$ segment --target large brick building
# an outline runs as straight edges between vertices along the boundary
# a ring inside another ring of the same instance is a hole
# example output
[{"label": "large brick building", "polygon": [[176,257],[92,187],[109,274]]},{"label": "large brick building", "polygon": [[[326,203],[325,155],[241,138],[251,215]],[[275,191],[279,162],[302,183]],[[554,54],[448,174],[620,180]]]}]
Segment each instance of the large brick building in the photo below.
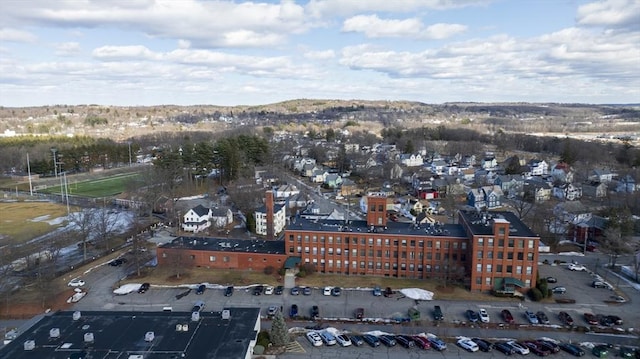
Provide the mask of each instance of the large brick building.
[{"label": "large brick building", "polygon": [[159,264],[175,263],[180,252],[183,264],[215,268],[239,268],[259,270],[267,266],[281,267],[288,257],[298,257],[301,262],[314,264],[319,272],[352,275],[371,275],[416,278],[438,278],[452,280],[464,280],[471,290],[485,291],[492,290],[512,291],[516,287],[527,288],[534,284],[537,268],[539,238],[511,212],[459,212],[457,224],[430,224],[418,226],[412,223],[387,222],[386,197],[369,196],[367,200],[367,219],[354,221],[307,219],[296,217],[288,225],[281,240],[264,241],[201,239],[178,239],[169,245],[158,247]]}]

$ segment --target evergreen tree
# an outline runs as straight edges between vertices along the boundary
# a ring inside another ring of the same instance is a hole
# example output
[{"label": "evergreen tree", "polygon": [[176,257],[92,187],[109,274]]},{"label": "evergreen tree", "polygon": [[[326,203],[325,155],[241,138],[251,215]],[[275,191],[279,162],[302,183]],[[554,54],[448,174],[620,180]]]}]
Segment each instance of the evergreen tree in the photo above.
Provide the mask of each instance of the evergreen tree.
[{"label": "evergreen tree", "polygon": [[283,346],[289,343],[289,337],[288,330],[282,311],[278,311],[274,317],[271,328],[270,335],[271,341],[274,346]]}]

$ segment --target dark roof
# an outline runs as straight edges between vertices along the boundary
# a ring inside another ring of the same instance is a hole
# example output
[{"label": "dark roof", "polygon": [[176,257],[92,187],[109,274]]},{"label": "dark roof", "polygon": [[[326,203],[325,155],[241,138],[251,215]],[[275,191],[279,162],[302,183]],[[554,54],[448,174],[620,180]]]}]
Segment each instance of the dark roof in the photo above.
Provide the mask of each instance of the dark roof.
[{"label": "dark roof", "polygon": [[531,229],[518,218],[514,213],[506,211],[490,211],[486,212],[472,211],[459,211],[462,218],[468,225],[473,235],[493,235],[493,221],[498,220],[505,220],[509,222],[510,236],[515,237],[538,237]]},{"label": "dark roof", "polygon": [[[386,228],[375,228],[373,232],[380,233],[386,233],[398,235],[409,235],[420,236],[437,235],[460,238],[467,238],[464,228],[460,225],[456,224],[450,224],[424,225],[416,226],[412,223],[393,222],[388,221]],[[371,229],[364,220],[351,220],[348,224],[343,220],[309,220],[298,216],[285,230],[305,230],[312,231],[333,232],[342,231],[340,232],[368,233]]]},{"label": "dark roof", "polygon": [[[212,359],[217,358],[245,358],[251,341],[258,335],[254,328],[259,317],[260,308],[230,308],[230,319],[222,319],[221,312],[201,312],[199,322],[191,322],[191,312],[81,312],[80,319],[73,321],[73,312],[58,312],[43,318],[13,341],[0,349],[0,358],[25,359],[43,358],[50,359],[66,359],[73,353],[87,352],[93,358],[111,359],[128,358],[130,354],[143,354],[145,359],[160,359],[181,358],[183,353],[186,358]],[[28,340],[35,340],[35,350],[24,351],[24,342]],[[84,345],[84,335],[89,332],[94,334],[94,343]],[[59,339],[50,339],[51,328],[59,328]],[[176,331],[178,324],[188,324],[188,331]],[[146,332],[154,332],[154,339],[150,342],[145,341]]]},{"label": "dark roof", "polygon": [[201,205],[199,205],[191,209],[199,216],[203,216],[208,214],[209,213],[209,209]]},{"label": "dark roof", "polygon": [[178,237],[172,241],[164,244],[159,247],[164,248],[184,248],[209,251],[238,252],[272,254],[285,254],[285,245],[283,241],[273,240],[261,240],[216,238],[208,237]]},{"label": "dark roof", "polygon": [[287,269],[292,269],[296,267],[301,261],[301,257],[295,257],[291,256],[287,258],[284,264],[284,268]]}]

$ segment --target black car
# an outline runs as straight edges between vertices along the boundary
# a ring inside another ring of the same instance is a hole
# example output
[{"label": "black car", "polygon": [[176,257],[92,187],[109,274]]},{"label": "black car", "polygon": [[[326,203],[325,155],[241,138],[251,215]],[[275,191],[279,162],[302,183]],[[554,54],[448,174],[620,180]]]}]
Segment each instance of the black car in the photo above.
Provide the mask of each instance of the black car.
[{"label": "black car", "polygon": [[358,335],[349,335],[349,338],[353,344],[353,345],[357,346],[361,346],[364,344],[364,340],[362,336]]},{"label": "black car", "polygon": [[233,295],[234,289],[234,287],[233,286],[229,286],[225,288],[224,296],[228,297]]},{"label": "black car", "polygon": [[284,291],[284,286],[283,286],[280,285],[275,288],[274,293],[276,295],[282,295]]},{"label": "black car", "polygon": [[110,267],[111,266],[115,266],[114,267],[122,265],[123,263],[121,259],[115,259],[109,262]]},{"label": "black car", "polygon": [[471,340],[478,345],[479,349],[484,352],[488,352],[491,351],[492,347],[492,343],[489,342],[489,341],[479,338],[472,338]]},{"label": "black car", "polygon": [[394,336],[390,335],[380,335],[378,338],[381,343],[388,347],[396,346],[397,342]]},{"label": "black car", "polygon": [[557,283],[557,279],[554,277],[548,276],[550,277],[546,277],[547,284],[548,283]]},{"label": "black car", "polygon": [[380,346],[380,340],[376,336],[368,334],[366,334],[362,336],[363,340],[372,347],[375,347]]},{"label": "black car", "polygon": [[415,344],[413,339],[409,336],[402,335],[398,335],[396,336],[395,337],[396,341],[402,346],[406,348],[411,348],[415,347]]},{"label": "black car", "polygon": [[290,310],[290,317],[293,318],[297,317],[298,313],[298,306],[296,304],[292,304]]},{"label": "black car", "polygon": [[608,315],[607,317],[608,321],[614,324],[615,325],[621,325],[623,324],[623,320],[619,316],[613,315]]},{"label": "black car", "polygon": [[478,322],[479,318],[478,313],[472,310],[467,310],[466,313],[466,315],[469,321],[473,323]]},{"label": "black car", "polygon": [[331,295],[334,296],[340,296],[341,294],[341,288],[339,287],[333,287],[331,291]]},{"label": "black car", "polygon": [[563,343],[559,345],[560,348],[566,352],[572,355],[580,357],[585,355],[585,352],[579,347],[573,344],[567,343]]},{"label": "black car", "polygon": [[538,319],[539,323],[544,324],[549,324],[550,322],[548,318],[544,312],[540,311],[539,310],[536,314],[536,316]]},{"label": "black car", "polygon": [[254,287],[253,291],[253,295],[256,296],[261,295],[263,293],[264,287],[261,285]]},{"label": "black car", "polygon": [[138,290],[138,293],[145,293],[150,287],[150,283],[143,283]]},{"label": "black car", "polygon": [[497,342],[499,343],[495,343],[493,347],[498,351],[506,355],[511,355],[515,354],[515,350],[509,345],[505,343],[501,342]]},{"label": "black car", "polygon": [[202,295],[205,291],[206,289],[206,285],[202,284],[197,287],[199,288],[197,288],[195,293],[198,295]]},{"label": "black car", "polygon": [[560,348],[557,344],[548,340],[539,340],[535,342],[540,346],[545,348],[553,353],[555,353],[559,352]]},{"label": "black car", "polygon": [[317,305],[313,305],[311,309],[311,317],[315,319],[315,318],[319,317],[319,307]]}]

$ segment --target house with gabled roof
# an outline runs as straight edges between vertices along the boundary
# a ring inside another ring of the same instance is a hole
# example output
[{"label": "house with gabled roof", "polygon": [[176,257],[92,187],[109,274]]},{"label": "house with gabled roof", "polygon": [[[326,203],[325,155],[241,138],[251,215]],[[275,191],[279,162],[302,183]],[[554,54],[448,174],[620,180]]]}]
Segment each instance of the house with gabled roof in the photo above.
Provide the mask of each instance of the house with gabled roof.
[{"label": "house with gabled roof", "polygon": [[318,169],[313,172],[312,176],[310,176],[310,181],[314,183],[323,183],[325,182],[325,178],[329,175],[329,172],[323,169]]},{"label": "house with gabled roof", "polygon": [[522,196],[524,185],[524,178],[520,175],[499,175],[494,179],[494,184],[499,186],[505,195],[509,197]]},{"label": "house with gabled roof", "polygon": [[627,174],[627,175],[618,180],[615,184],[615,192],[629,193],[633,193],[637,191],[638,187],[635,180],[631,175]]},{"label": "house with gabled roof", "polygon": [[499,186],[495,185],[489,185],[470,189],[467,195],[467,204],[478,209],[491,209],[501,207],[502,203],[503,193]]},{"label": "house with gabled roof", "polygon": [[307,157],[299,157],[294,159],[293,164],[293,169],[297,172],[302,172],[305,167],[305,166],[310,165],[315,166],[317,161],[313,158]]},{"label": "house with gabled roof", "polygon": [[564,162],[558,162],[551,168],[550,173],[554,180],[559,182],[568,183],[572,183],[574,180],[574,172],[570,165]]},{"label": "house with gabled roof", "polygon": [[275,188],[275,197],[278,198],[282,199],[283,198],[287,198],[300,193],[300,191],[295,185],[291,184],[284,184]]},{"label": "house with gabled roof", "polygon": [[430,167],[431,172],[440,175],[444,174],[444,171],[447,166],[447,164],[444,160],[440,159],[441,160],[435,160],[431,162],[429,167]]},{"label": "house with gabled roof", "polygon": [[183,217],[182,230],[189,232],[197,233],[207,229],[211,226],[210,217],[211,219],[211,209],[205,207],[201,205],[195,206],[197,207],[192,208],[185,213]]},{"label": "house with gabled roof", "polygon": [[223,228],[232,223],[233,223],[233,215],[231,209],[227,207],[217,207],[211,209],[211,213],[210,220],[213,226],[217,228]]},{"label": "house with gabled roof", "polygon": [[419,153],[417,154],[403,154],[399,155],[400,163],[408,167],[413,167],[422,166],[424,162],[423,163],[423,158]]},{"label": "house with gabled roof", "polygon": [[538,178],[536,177],[525,180],[524,189],[524,197],[532,199],[537,203],[546,201],[550,199],[552,192],[552,188],[549,183]]},{"label": "house with gabled roof", "polygon": [[540,176],[547,175],[549,171],[549,166],[547,162],[543,160],[533,159],[527,163],[527,165],[529,169],[529,175],[534,176]]},{"label": "house with gabled roof", "polygon": [[325,176],[325,179],[323,183],[330,188],[335,188],[339,187],[342,182],[342,177],[338,174],[334,174],[332,173]]},{"label": "house with gabled roof", "polygon": [[492,170],[497,168],[498,164],[497,160],[496,160],[495,156],[485,156],[482,160],[480,164],[483,169],[488,170]]},{"label": "house with gabled roof", "polygon": [[340,194],[344,197],[353,196],[357,194],[361,193],[361,191],[357,184],[352,180],[348,178],[344,178],[340,186]]},{"label": "house with gabled roof", "polygon": [[591,172],[591,173],[589,177],[589,180],[596,182],[608,183],[612,182],[616,177],[617,179],[618,174],[608,169],[596,169]]},{"label": "house with gabled roof", "polygon": [[607,184],[603,182],[591,181],[582,184],[582,192],[584,197],[591,198],[603,198],[607,196]]},{"label": "house with gabled roof", "polygon": [[582,197],[582,187],[575,185],[571,183],[562,183],[553,186],[552,194],[555,197],[569,201],[574,201]]}]

